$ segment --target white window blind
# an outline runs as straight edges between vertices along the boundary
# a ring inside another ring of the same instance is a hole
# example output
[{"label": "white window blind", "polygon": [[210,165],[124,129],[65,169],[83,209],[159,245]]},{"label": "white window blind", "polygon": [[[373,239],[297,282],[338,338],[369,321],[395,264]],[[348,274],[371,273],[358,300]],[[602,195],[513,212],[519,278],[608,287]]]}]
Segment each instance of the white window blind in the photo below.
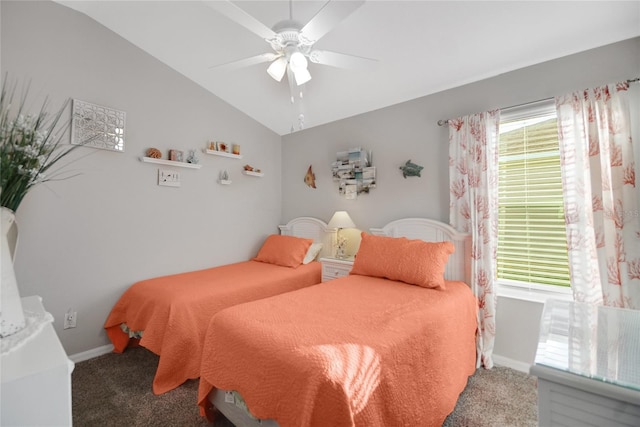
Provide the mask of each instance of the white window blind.
[{"label": "white window blind", "polygon": [[533,284],[570,286],[561,176],[556,111],[548,104],[534,109],[524,110],[503,114],[500,125],[498,189],[498,199],[499,209],[497,265],[499,279]]}]

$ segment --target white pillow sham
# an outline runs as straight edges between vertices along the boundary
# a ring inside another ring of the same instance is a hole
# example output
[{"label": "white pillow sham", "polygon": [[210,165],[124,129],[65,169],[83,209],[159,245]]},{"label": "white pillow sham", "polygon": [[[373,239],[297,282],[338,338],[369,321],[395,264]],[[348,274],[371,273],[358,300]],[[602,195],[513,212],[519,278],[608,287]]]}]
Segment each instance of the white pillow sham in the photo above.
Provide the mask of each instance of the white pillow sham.
[{"label": "white pillow sham", "polygon": [[303,260],[302,264],[307,264],[315,260],[321,251],[323,247],[323,243],[312,243],[307,252]]}]

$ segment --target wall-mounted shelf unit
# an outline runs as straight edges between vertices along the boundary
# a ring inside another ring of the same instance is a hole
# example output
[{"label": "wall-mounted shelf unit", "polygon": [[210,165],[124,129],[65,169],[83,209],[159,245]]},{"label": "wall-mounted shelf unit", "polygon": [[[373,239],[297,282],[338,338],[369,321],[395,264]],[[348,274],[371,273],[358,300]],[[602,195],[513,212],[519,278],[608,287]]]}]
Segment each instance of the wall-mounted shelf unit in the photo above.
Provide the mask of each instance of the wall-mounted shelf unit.
[{"label": "wall-mounted shelf unit", "polygon": [[246,170],[242,171],[243,174],[249,176],[259,177],[263,177],[264,175],[264,173],[259,172],[247,171]]},{"label": "wall-mounted shelf unit", "polygon": [[241,159],[243,155],[238,154],[234,154],[221,151],[205,149],[204,152],[207,154],[213,155],[230,158]]},{"label": "wall-mounted shelf unit", "polygon": [[187,168],[196,169],[200,169],[203,165],[183,162],[174,161],[162,159],[158,159],[149,157],[140,157],[140,161],[150,163],[172,166]]},{"label": "wall-mounted shelf unit", "polygon": [[222,185],[231,185],[232,183],[232,181],[230,180],[224,180],[220,179],[219,181],[218,179],[218,183]]}]

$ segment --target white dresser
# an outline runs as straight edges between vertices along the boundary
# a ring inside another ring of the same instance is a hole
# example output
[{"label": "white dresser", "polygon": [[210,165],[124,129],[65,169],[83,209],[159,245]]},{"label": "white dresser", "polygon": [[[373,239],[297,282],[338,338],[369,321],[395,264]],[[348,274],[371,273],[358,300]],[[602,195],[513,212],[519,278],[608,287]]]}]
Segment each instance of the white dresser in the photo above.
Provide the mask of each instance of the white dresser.
[{"label": "white dresser", "polygon": [[540,336],[535,362],[529,373],[538,377],[538,421],[540,426],[580,426],[635,427],[640,426],[640,311],[554,300],[548,300],[543,311]]},{"label": "white dresser", "polygon": [[[17,349],[1,356],[0,364],[1,387],[0,402],[0,426],[72,426],[71,387],[71,374],[75,365],[67,356],[51,323],[47,323],[43,329]],[[23,310],[45,313],[40,296],[22,298]]]}]

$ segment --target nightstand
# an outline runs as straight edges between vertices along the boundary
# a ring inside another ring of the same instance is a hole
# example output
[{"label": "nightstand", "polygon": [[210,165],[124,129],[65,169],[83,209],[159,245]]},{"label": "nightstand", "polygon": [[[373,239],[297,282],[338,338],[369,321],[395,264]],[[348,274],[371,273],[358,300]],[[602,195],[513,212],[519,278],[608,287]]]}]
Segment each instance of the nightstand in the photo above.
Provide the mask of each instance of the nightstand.
[{"label": "nightstand", "polygon": [[326,257],[324,257],[319,259],[322,265],[322,280],[323,282],[338,278],[347,276],[353,266],[354,258],[352,257],[341,259]]}]

